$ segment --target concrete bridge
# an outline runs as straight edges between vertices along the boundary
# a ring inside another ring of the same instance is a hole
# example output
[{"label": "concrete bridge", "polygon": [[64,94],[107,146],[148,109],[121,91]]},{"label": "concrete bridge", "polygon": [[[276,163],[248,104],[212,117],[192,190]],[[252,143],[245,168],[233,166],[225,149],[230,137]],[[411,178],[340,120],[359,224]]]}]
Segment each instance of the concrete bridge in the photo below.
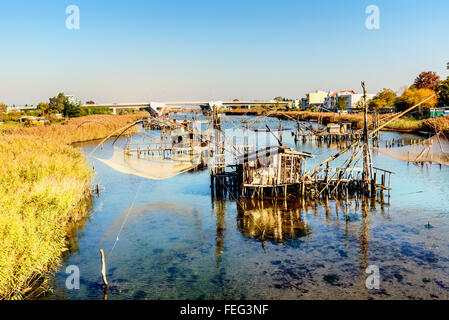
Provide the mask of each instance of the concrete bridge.
[{"label": "concrete bridge", "polygon": [[249,100],[245,101],[176,101],[154,102],[141,102],[119,103],[95,104],[86,104],[82,107],[105,107],[110,108],[113,114],[117,114],[117,110],[135,109],[140,110],[146,110],[155,114],[162,114],[166,109],[170,109],[170,107],[200,107],[204,110],[211,110],[229,107],[245,107],[250,108],[256,106],[269,106],[273,105],[282,106],[290,106],[291,101],[261,100]]}]

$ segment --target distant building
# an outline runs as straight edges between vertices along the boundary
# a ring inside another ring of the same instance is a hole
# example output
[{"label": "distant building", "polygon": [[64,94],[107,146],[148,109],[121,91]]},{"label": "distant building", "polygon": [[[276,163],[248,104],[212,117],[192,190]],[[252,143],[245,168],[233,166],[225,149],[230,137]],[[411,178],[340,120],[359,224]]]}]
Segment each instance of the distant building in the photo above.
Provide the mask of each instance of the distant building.
[{"label": "distant building", "polygon": [[77,98],[73,95],[64,95],[68,100],[71,104],[75,104],[80,105],[82,104],[80,99]]},{"label": "distant building", "polygon": [[307,96],[307,107],[309,108],[315,106],[323,106],[325,100],[328,95],[328,92],[322,91],[315,91],[317,92],[313,92],[307,93],[306,98]]},{"label": "distant building", "polygon": [[[356,109],[357,108],[357,104],[363,99],[363,94],[345,94],[341,96],[344,98],[346,98],[347,104],[347,108],[348,112],[351,112],[352,109]],[[376,94],[366,94],[366,101],[368,101],[372,99],[375,95]]]},{"label": "distant building", "polygon": [[[340,98],[344,98],[346,101],[347,112],[351,112],[352,109],[356,109],[358,104],[363,98],[363,94],[358,93],[353,90],[343,90],[338,92],[329,92],[328,96],[325,99],[323,106],[327,109],[331,111],[337,111],[337,100]],[[376,94],[366,94],[367,100],[368,101],[373,98]]]},{"label": "distant building", "polygon": [[304,110],[308,108],[307,99],[308,98],[302,98],[301,101],[302,105],[302,109],[304,109]]},{"label": "distant building", "polygon": [[291,103],[291,108],[301,108],[302,106],[302,100],[298,99],[293,99]]}]

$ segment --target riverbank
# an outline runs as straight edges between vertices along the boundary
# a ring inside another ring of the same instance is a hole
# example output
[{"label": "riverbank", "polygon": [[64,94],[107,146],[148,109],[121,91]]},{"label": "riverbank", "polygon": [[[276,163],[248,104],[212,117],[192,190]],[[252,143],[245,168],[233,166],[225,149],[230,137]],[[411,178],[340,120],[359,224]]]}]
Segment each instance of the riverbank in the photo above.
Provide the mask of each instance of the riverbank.
[{"label": "riverbank", "polygon": [[146,113],[138,113],[134,114],[124,115],[119,116],[113,115],[95,115],[75,118],[50,125],[40,125],[27,127],[16,125],[6,125],[0,126],[0,135],[19,135],[44,138],[66,144],[70,144],[95,140],[104,138],[113,132],[143,117]]},{"label": "riverbank", "polygon": [[[361,129],[363,126],[363,114],[361,113],[355,114],[323,112],[293,111],[277,111],[255,110],[238,109],[224,112],[228,115],[264,115],[272,117],[276,117],[282,119],[289,119],[293,118],[302,121],[317,121],[320,119],[324,125],[334,122],[350,122],[354,129]],[[449,134],[449,121],[448,117],[443,117],[420,120],[405,117],[394,121],[384,128],[387,131],[408,132],[431,131],[442,131]],[[390,114],[379,115],[379,119],[389,118],[393,115]],[[373,121],[373,115],[368,115],[368,121],[372,123]]]},{"label": "riverbank", "polygon": [[80,150],[71,146],[72,143],[104,138],[143,115],[109,116],[102,115],[71,119],[63,123],[47,126],[26,127],[14,126],[0,126],[0,209],[0,287],[0,299],[22,299],[30,295],[35,297],[37,291],[45,291],[46,275],[60,264],[63,253],[69,249],[68,239],[74,225],[88,216],[88,207],[90,195],[90,185],[93,174]]}]

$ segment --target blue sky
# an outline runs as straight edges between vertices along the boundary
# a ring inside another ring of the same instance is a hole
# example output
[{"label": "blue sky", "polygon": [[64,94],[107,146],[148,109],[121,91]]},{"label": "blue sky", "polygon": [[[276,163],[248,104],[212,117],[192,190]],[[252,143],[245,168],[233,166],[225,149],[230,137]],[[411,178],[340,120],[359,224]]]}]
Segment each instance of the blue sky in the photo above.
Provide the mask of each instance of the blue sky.
[{"label": "blue sky", "polygon": [[[290,1],[216,0],[116,1],[73,0],[67,1],[0,0],[0,100],[8,104],[34,104],[60,92],[75,94],[85,101],[91,99],[97,102],[153,101],[187,99],[265,99],[280,95],[292,98],[302,97],[307,91],[353,89],[360,92],[360,81],[366,81],[369,92],[376,92],[385,87],[397,90],[402,86],[410,84],[421,71],[435,70],[442,78],[447,76],[445,66],[449,59],[449,0],[407,0]],[[365,29],[365,8],[372,3],[380,8],[380,30]],[[80,30],[68,30],[65,25],[67,5],[76,4],[80,9]]]}]

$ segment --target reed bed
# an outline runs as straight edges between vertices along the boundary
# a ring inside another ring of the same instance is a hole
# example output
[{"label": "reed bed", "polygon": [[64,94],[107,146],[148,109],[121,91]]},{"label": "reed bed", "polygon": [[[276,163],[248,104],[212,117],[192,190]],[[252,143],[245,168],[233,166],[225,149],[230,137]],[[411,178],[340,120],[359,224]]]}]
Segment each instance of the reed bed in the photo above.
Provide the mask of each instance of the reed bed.
[{"label": "reed bed", "polygon": [[143,117],[144,113],[140,113],[134,114],[120,116],[108,115],[97,115],[74,118],[57,124],[45,126],[41,125],[29,127],[17,126],[8,126],[0,127],[0,135],[19,135],[39,137],[56,141],[66,144],[88,141],[105,138],[106,137],[113,132]]},{"label": "reed bed", "polygon": [[[322,123],[325,124],[336,122],[350,122],[354,129],[363,129],[364,116],[363,113],[352,114],[342,113],[343,114],[328,112],[321,112],[293,111],[287,111],[285,112],[278,112],[273,114],[274,117],[287,118],[285,115],[304,121],[317,120],[321,118]],[[405,131],[417,131],[424,130],[426,127],[425,122],[431,120],[419,120],[412,118],[406,118],[408,117],[398,119],[392,122],[385,127],[386,130]],[[379,120],[382,124],[382,119],[386,118],[390,118],[393,114],[379,114]],[[368,123],[373,124],[373,114],[368,114]]]},{"label": "reed bed", "polygon": [[22,298],[34,288],[35,281],[58,264],[62,254],[66,249],[66,237],[69,223],[78,221],[86,214],[78,205],[89,196],[89,185],[92,174],[81,151],[59,142],[41,138],[17,135],[0,137],[0,165],[2,169],[0,175],[0,299],[13,299]]},{"label": "reed bed", "polygon": [[73,224],[85,218],[88,214],[87,208],[90,197],[90,185],[93,173],[81,151],[69,145],[72,143],[103,138],[141,117],[142,113],[124,116],[100,115],[72,119],[56,125],[31,127],[11,126],[0,126],[0,211],[0,299],[19,299],[36,296],[35,292],[45,292],[45,284],[49,273],[60,263],[62,255],[69,247],[69,236],[73,229]]},{"label": "reed bed", "polygon": [[427,131],[432,131],[439,132],[441,131],[445,133],[445,134],[449,134],[449,116],[444,116],[442,117],[434,118],[430,119],[426,119],[424,122],[424,127],[425,127]]}]

